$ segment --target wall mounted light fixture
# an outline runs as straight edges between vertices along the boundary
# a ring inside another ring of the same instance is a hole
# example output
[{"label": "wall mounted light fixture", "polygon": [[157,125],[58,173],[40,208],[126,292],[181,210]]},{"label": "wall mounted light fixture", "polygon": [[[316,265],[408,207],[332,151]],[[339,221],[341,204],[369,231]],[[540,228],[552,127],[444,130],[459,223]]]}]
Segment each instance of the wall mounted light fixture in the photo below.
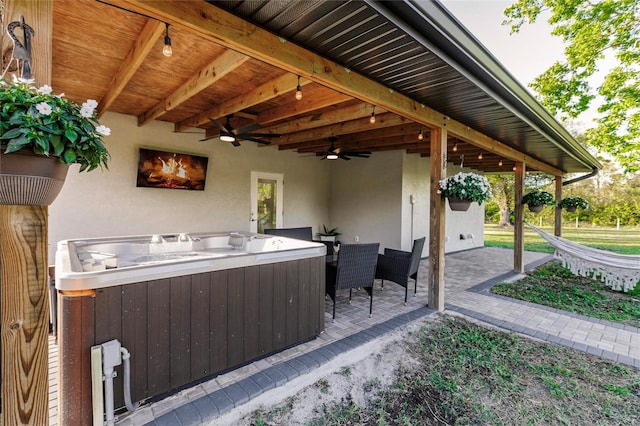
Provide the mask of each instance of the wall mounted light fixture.
[{"label": "wall mounted light fixture", "polygon": [[164,40],[164,44],[162,54],[167,57],[171,57],[172,55],[172,48],[171,39],[169,36],[169,24],[165,22],[166,30]]},{"label": "wall mounted light fixture", "polygon": [[298,74],[297,79],[297,85],[296,89],[295,98],[297,100],[301,100],[303,95],[302,92],[302,88],[300,84],[300,77]]}]

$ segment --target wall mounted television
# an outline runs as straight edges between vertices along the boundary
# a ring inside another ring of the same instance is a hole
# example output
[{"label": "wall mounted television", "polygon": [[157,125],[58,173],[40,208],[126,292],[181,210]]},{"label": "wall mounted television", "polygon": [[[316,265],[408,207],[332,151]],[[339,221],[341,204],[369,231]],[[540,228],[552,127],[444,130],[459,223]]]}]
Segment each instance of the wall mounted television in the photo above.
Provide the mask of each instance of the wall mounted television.
[{"label": "wall mounted television", "polygon": [[146,187],[176,189],[193,190],[201,191],[205,189],[205,184],[208,161],[208,157],[179,153],[140,148],[137,175],[137,187]]}]

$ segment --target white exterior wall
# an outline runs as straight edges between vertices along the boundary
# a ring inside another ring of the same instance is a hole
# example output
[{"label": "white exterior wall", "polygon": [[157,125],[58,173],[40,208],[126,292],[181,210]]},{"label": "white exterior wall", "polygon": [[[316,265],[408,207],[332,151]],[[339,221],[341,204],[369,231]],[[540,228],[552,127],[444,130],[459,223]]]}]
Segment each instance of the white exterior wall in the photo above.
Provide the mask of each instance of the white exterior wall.
[{"label": "white exterior wall", "polygon": [[338,239],[344,243],[354,243],[356,235],[361,243],[379,242],[381,252],[384,247],[399,248],[401,243],[401,232],[402,211],[401,207],[402,187],[402,152],[398,151],[376,152],[368,159],[354,158],[349,161],[337,160],[330,162],[331,189],[330,196],[330,220],[327,227],[338,227],[341,234]]},{"label": "white exterior wall", "polygon": [[[250,171],[282,173],[284,177],[284,227],[312,226],[315,233],[324,225],[339,228],[341,242],[351,243],[357,235],[361,242],[379,242],[381,252],[385,247],[410,251],[413,239],[429,235],[429,159],[407,154],[401,151],[377,152],[368,159],[354,158],[350,161],[320,161],[317,157],[300,155],[292,151],[280,151],[272,147],[261,147],[249,141],[237,148],[214,139],[199,143],[203,133],[173,133],[173,124],[156,121],[139,128],[135,117],[108,112],[100,121],[113,131],[104,141],[111,155],[109,170],[78,173],[78,165],[70,168],[63,190],[49,209],[49,263],[53,262],[57,242],[64,239],[163,233],[216,231],[248,231],[250,216]],[[138,155],[140,147],[205,156],[209,158],[205,191],[195,191],[136,187]],[[451,212],[447,206],[445,251],[450,252],[483,246],[483,208],[474,203],[467,213]],[[473,239],[460,240],[459,235],[473,234]],[[459,170],[454,166],[449,166],[450,176]],[[414,194],[416,201],[412,208],[409,196]],[[427,243],[422,256],[429,255]]]}]

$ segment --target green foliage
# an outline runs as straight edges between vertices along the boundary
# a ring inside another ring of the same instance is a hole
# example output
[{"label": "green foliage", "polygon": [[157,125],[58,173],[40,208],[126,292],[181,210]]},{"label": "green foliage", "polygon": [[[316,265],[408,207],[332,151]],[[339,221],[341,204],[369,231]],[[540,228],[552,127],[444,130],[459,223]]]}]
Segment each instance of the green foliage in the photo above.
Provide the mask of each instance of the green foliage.
[{"label": "green foliage", "polygon": [[473,202],[477,202],[481,205],[485,201],[490,199],[492,195],[490,185],[485,177],[477,174],[460,172],[453,176],[439,181],[440,190],[440,194],[445,197],[455,197],[470,200]]},{"label": "green foliage", "polygon": [[[562,1],[558,0],[518,0],[504,12],[507,19],[503,23],[510,25],[512,32],[518,32],[524,24],[533,23],[543,12],[550,11],[549,23],[553,26],[552,34],[562,38],[566,46],[563,60],[555,63],[541,75],[537,77],[531,85],[542,97],[542,103],[553,113],[563,118],[575,118],[592,106],[595,98],[602,102],[598,109],[601,114],[596,126],[585,133],[587,143],[612,155],[628,171],[640,171],[640,45],[637,41],[640,36],[640,7],[637,0],[606,0],[593,2],[585,0]],[[607,74],[599,73],[604,58],[616,60],[616,66]]]},{"label": "green foliage", "polygon": [[39,155],[48,156],[57,156],[66,164],[79,163],[81,171],[91,171],[99,166],[106,168],[109,155],[102,142],[102,136],[110,135],[110,129],[99,124],[94,115],[94,110],[97,106],[97,101],[89,100],[80,106],[68,100],[61,95],[53,95],[49,86],[34,88],[32,80],[16,79],[11,83],[0,79],[0,138],[6,146],[5,153],[11,153],[24,149],[28,149]]},{"label": "green foliage", "polygon": [[526,278],[512,283],[502,283],[492,287],[492,292],[506,296],[592,317],[621,323],[640,328],[640,299],[633,293],[625,293],[611,290],[600,281],[573,275],[558,262],[551,262],[540,267],[528,274]]},{"label": "green foliage", "polygon": [[555,201],[552,194],[548,193],[550,192],[534,190],[524,195],[522,199],[522,204],[535,205],[554,205]]},{"label": "green foliage", "polygon": [[323,230],[316,235],[325,236],[338,236],[342,234],[339,232],[337,227],[335,228],[327,228],[326,225],[323,225]]},{"label": "green foliage", "polygon": [[587,201],[581,197],[577,196],[570,196],[562,199],[558,204],[559,207],[566,209],[566,208],[577,207],[584,209],[588,208],[589,205]]}]

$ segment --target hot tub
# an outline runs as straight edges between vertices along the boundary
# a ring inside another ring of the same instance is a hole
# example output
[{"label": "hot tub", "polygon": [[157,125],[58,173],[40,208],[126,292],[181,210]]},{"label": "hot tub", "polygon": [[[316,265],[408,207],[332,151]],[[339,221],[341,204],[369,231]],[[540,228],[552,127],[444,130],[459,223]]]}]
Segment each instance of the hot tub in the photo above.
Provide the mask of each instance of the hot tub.
[{"label": "hot tub", "polygon": [[[65,240],[59,243],[56,255],[56,285],[59,303],[59,415],[61,424],[92,424],[90,348],[116,338],[131,352],[131,393],[134,401],[156,398],[317,337],[324,329],[325,245],[308,241],[241,232],[174,234]],[[116,407],[123,407],[122,382],[123,372],[116,366],[117,376],[114,380]]]},{"label": "hot tub", "polygon": [[189,274],[321,256],[326,253],[326,248],[323,244],[277,236],[273,236],[244,232],[226,232],[224,233],[170,234],[65,240],[58,243],[56,255],[56,289],[61,290],[81,290],[94,289],[137,282],[141,280],[159,279],[179,275]]}]

